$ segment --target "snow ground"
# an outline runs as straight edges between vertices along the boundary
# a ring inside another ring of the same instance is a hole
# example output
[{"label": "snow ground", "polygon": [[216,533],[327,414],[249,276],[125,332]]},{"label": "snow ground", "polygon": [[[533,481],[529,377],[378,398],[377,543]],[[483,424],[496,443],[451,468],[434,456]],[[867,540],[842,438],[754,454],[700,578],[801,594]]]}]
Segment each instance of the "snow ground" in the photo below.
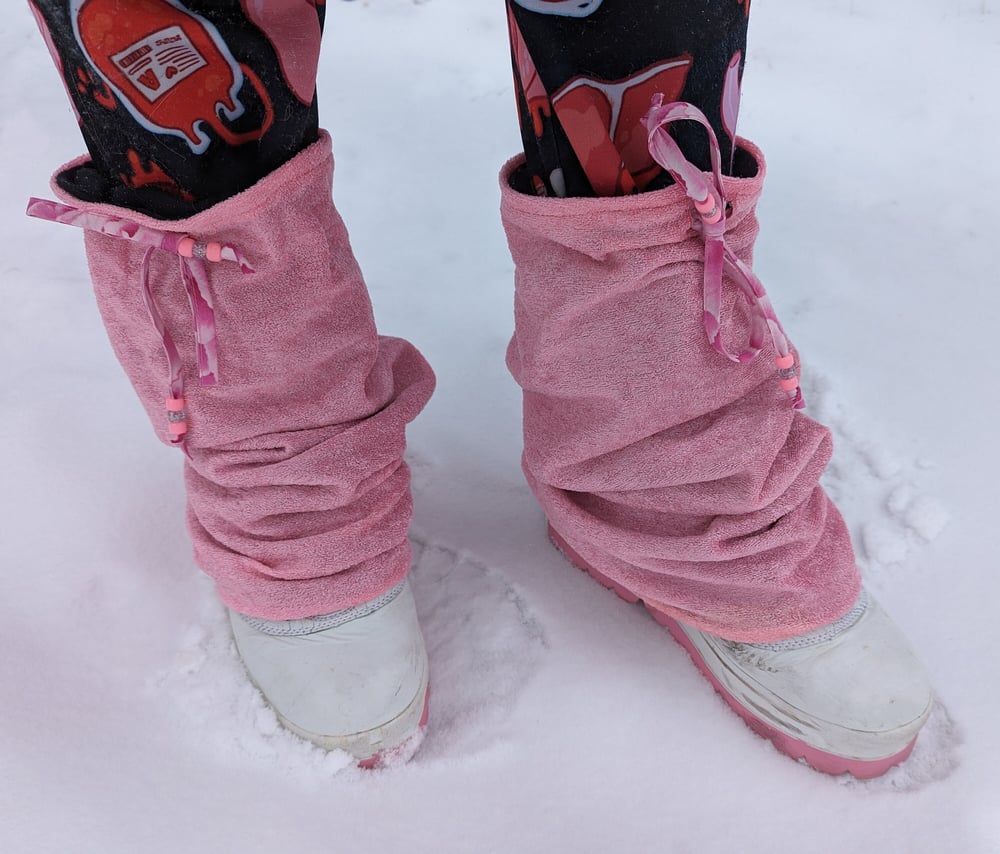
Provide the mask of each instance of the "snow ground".
[{"label": "snow ground", "polygon": [[382,331],[414,339],[439,372],[439,392],[410,432],[417,490],[415,583],[435,669],[431,722],[423,750],[409,767],[363,774],[285,734],[240,675],[211,586],[193,570],[184,541],[178,456],[158,446],[106,345],[84,271],[79,234],[25,219],[26,197],[45,193],[48,171],[82,150],[69,108],[29,14],[17,7],[0,22],[0,161],[3,165],[0,440],[5,448],[0,604],[0,846],[3,852],[452,852],[906,852],[1000,853],[998,572],[993,540],[1000,466],[992,441],[999,412],[993,335],[1000,317],[997,243],[987,234],[1000,181],[996,85],[1000,76],[1000,4],[995,0],[810,0],[755,3],[741,128],[770,158],[756,266],[807,361],[809,410],[835,429],[839,446],[827,480],[855,531],[868,583],[910,635],[932,674],[942,701],[909,764],[870,784],[821,776],[784,758],[738,723],[654,622],[572,570],[546,543],[543,522],[519,473],[519,392],[502,364],[511,325],[511,268],[497,214],[496,168],[518,145],[501,2],[361,0],[331,5],[320,99],[338,150],[337,198],[370,283]]}]

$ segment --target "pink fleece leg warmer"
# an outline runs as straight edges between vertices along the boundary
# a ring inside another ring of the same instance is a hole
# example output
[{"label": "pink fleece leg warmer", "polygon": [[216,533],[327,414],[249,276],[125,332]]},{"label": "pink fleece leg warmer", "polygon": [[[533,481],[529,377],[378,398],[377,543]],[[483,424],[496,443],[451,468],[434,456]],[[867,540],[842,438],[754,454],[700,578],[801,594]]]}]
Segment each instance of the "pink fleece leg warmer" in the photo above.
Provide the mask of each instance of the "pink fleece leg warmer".
[{"label": "pink fleece leg warmer", "polygon": [[[210,299],[214,307],[218,365],[218,384],[199,387],[191,317],[176,255],[156,248],[149,257],[149,288],[183,362],[188,433],[185,438],[188,518],[197,563],[216,581],[221,599],[237,611],[268,619],[291,619],[331,612],[372,599],[404,578],[411,562],[406,530],[412,513],[408,470],[403,460],[405,426],[421,410],[433,390],[434,374],[416,349],[404,341],[377,335],[367,291],[349,244],[347,232],[331,201],[333,161],[329,137],[321,140],[246,191],[188,219],[165,222],[111,206],[82,203],[54,190],[82,211],[237,247],[256,271],[244,275],[237,264],[208,264]],[[162,438],[166,438],[167,365],[163,343],[143,303],[141,265],[146,248],[131,241],[88,231],[85,243],[96,294],[113,347]]]},{"label": "pink fleece leg warmer", "polygon": [[[858,597],[860,582],[846,525],[818,483],[832,450],[829,431],[793,409],[778,384],[770,349],[748,364],[734,364],[711,348],[704,330],[702,285],[705,244],[694,228],[694,210],[679,186],[627,197],[565,199],[536,197],[512,190],[511,179],[523,160],[518,157],[503,168],[501,213],[516,267],[515,332],[508,351],[508,366],[524,392],[524,471],[552,526],[574,551],[602,575],[682,622],[733,640],[764,643],[811,630],[842,616]],[[749,176],[723,179],[731,208],[725,241],[748,264],[758,228],[754,211],[764,178],[764,162],[758,149],[742,140]],[[726,338],[746,341],[749,325],[736,288],[729,286],[723,308]]]}]

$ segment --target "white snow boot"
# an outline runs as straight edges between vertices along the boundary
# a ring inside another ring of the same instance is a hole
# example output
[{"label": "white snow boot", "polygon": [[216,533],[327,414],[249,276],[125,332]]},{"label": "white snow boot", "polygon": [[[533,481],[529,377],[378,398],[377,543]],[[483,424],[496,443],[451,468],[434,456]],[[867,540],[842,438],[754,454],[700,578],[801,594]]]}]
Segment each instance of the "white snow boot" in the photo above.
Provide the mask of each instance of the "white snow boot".
[{"label": "white snow boot", "polygon": [[[642,602],[650,614],[686,649],[695,664],[723,698],[754,732],[772,741],[780,751],[820,771],[836,775],[847,773],[861,780],[879,776],[908,758],[933,706],[933,694],[928,677],[904,635],[868,592],[863,590],[853,607],[842,617],[819,629],[770,643],[733,642],[685,624],[657,608],[654,602]],[[636,595],[592,568],[567,542],[549,529],[554,543],[569,560],[630,603],[643,601]]]},{"label": "white snow boot", "polygon": [[302,620],[270,621],[229,612],[237,647],[250,676],[272,706],[285,727],[326,750],[341,749],[353,755],[361,767],[369,768],[404,763],[417,751],[427,717],[428,661],[410,587],[406,580],[366,604],[322,616]]},{"label": "white snow boot", "polygon": [[694,662],[735,712],[756,732],[771,740],[780,751],[803,760],[818,770],[832,774],[849,773],[861,779],[879,776],[908,757],[933,705],[932,692],[924,670],[903,635],[870,594],[863,592],[856,605],[843,618],[818,630],[773,643],[757,644],[731,642],[700,631],[653,611],[653,615],[690,654]]}]

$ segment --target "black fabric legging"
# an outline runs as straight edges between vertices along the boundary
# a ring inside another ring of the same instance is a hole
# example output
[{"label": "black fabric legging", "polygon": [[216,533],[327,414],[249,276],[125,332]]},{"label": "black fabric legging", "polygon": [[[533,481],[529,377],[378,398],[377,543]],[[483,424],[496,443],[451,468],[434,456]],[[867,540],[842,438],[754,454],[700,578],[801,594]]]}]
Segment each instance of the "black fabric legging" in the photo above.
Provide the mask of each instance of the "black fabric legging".
[{"label": "black fabric legging", "polygon": [[[325,13],[324,0],[272,3],[228,0],[29,0],[78,116],[92,162],[60,175],[60,183],[78,198],[113,203],[165,219],[185,217],[245,189],[317,139],[318,129],[315,77]],[[725,80],[737,81],[744,53],[749,0],[507,0],[518,103],[530,179],[535,192],[562,195],[609,195],[662,186],[669,178],[645,157],[638,122],[655,90],[700,106],[716,125],[725,154],[730,150],[730,130],[721,111]],[[677,137],[693,161],[707,165],[705,137],[680,128]]]},{"label": "black fabric legging", "polygon": [[[700,108],[712,124],[722,149],[724,170],[731,170],[740,81],[745,54],[750,0],[506,0],[515,83],[527,168],[535,192],[562,196],[619,195],[659,188],[672,180],[649,156],[640,117],[648,110],[653,93],[662,93],[667,101],[685,100]],[[679,126],[672,132],[687,157],[703,169],[710,168],[707,137],[701,128]]]},{"label": "black fabric legging", "polygon": [[325,6],[323,2],[253,3],[229,0],[30,0],[76,111],[93,163],[60,176],[60,183],[80,199],[108,201],[162,218],[181,218],[246,189],[317,139],[318,121],[315,81]]}]

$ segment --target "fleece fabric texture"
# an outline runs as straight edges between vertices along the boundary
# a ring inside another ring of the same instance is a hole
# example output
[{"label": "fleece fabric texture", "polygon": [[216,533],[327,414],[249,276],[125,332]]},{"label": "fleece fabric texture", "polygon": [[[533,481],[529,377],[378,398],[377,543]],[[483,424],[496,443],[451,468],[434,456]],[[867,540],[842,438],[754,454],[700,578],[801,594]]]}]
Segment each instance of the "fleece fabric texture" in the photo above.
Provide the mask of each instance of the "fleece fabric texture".
[{"label": "fleece fabric texture", "polygon": [[[735,364],[711,348],[703,326],[703,241],[693,227],[694,208],[679,186],[621,198],[542,198],[516,191],[511,185],[524,158],[514,158],[501,170],[501,212],[515,266],[515,332],[507,353],[507,365],[524,392],[524,473],[554,529],[596,570],[683,623],[738,642],[767,642],[813,630],[845,614],[859,595],[860,579],[846,525],[818,482],[833,450],[829,431],[793,409],[779,386],[770,347],[749,364]],[[766,170],[759,150],[741,139],[740,177],[724,178],[730,211],[725,239],[738,256],[749,263],[758,229],[755,208]],[[724,336],[736,350],[748,339],[748,310],[734,283],[727,282],[723,314]]]},{"label": "fleece fabric texture", "polygon": [[[257,272],[244,275],[235,263],[208,264],[219,351],[219,384],[199,387],[191,314],[175,255],[157,249],[151,257],[151,291],[183,358],[188,421],[186,478],[188,523],[197,564],[215,580],[222,600],[238,612],[266,619],[295,619],[331,612],[368,601],[397,584],[408,572],[411,556],[406,534],[412,510],[408,468],[403,461],[405,425],[422,409],[434,389],[434,373],[416,349],[404,340],[378,336],[367,291],[331,196],[333,161],[330,138],[322,133],[320,140],[247,190],[189,218],[164,222],[118,207],[80,202],[53,185],[55,193],[80,208],[209,241],[229,242],[245,254]],[[161,438],[166,436],[167,363],[161,342],[143,303],[140,267],[145,248],[129,241],[88,231],[86,249],[97,299],[114,349]]]}]

